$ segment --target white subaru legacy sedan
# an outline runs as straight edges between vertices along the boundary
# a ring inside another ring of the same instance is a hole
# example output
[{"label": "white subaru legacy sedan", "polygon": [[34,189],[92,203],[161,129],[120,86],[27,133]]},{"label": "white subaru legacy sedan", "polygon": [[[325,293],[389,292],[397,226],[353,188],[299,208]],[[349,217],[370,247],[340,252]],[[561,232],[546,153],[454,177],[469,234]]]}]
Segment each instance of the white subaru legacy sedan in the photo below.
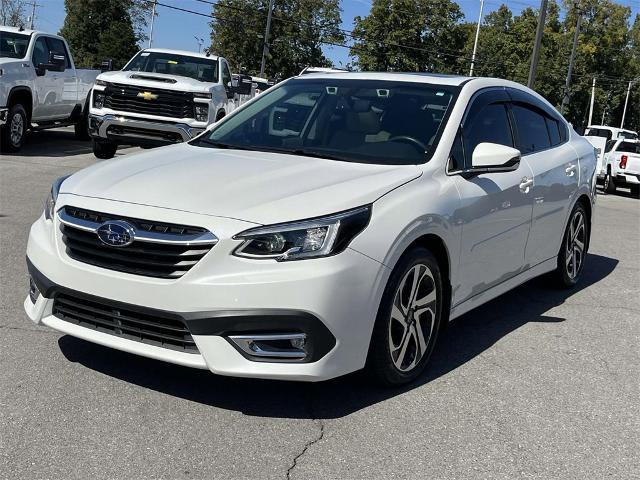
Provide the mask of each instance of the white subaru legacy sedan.
[{"label": "white subaru legacy sedan", "polygon": [[544,98],[516,83],[494,79],[394,73],[328,73],[293,78],[262,94],[192,141],[96,164],[54,183],[43,214],[31,228],[27,252],[31,289],[23,305],[32,321],[85,340],[143,356],[232,376],[319,381],[366,368],[382,383],[392,386],[413,380],[424,370],[445,323],[537,276],[548,272],[562,288],[577,284],[586,262],[595,201],[595,151]]}]

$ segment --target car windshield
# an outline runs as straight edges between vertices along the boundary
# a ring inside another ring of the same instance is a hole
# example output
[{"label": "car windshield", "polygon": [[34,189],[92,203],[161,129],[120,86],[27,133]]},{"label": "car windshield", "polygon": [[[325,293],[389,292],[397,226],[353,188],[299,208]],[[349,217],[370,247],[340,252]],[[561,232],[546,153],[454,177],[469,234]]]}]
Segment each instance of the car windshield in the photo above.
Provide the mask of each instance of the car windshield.
[{"label": "car windshield", "polygon": [[626,142],[624,141],[620,143],[620,144],[616,150],[619,152],[638,154],[640,154],[640,143]]},{"label": "car windshield", "polygon": [[19,59],[25,57],[29,42],[29,35],[15,33],[4,31],[0,31],[0,58],[14,58]]},{"label": "car windshield", "polygon": [[618,133],[618,138],[631,139],[633,140],[638,139],[638,134],[634,132],[630,132],[622,131]]},{"label": "car windshield", "polygon": [[262,95],[206,134],[197,138],[192,144],[205,147],[232,148],[280,152],[353,162],[383,164],[418,164],[427,161],[436,145],[443,123],[452,105],[452,99],[458,88],[417,82],[335,79],[292,79]]},{"label": "car windshield", "polygon": [[133,71],[168,74],[187,77],[204,82],[218,83],[218,60],[205,58],[194,57],[170,53],[141,51],[122,69],[126,71]]}]

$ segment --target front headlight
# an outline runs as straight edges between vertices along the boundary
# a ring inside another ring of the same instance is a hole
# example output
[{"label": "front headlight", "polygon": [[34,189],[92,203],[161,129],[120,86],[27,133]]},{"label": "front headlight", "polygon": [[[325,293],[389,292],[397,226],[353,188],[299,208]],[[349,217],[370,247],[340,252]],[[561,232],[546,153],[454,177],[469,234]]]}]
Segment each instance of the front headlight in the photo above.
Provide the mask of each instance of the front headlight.
[{"label": "front headlight", "polygon": [[104,91],[93,90],[93,107],[97,109],[102,109],[104,105],[105,94]]},{"label": "front headlight", "polygon": [[55,212],[55,204],[62,184],[70,175],[65,176],[61,177],[54,181],[52,186],[48,197],[45,202],[44,209],[44,215],[47,220],[52,220]]},{"label": "front headlight", "polygon": [[206,122],[208,119],[208,108],[209,110],[208,104],[204,104],[196,103],[195,106],[195,118],[197,121]]},{"label": "front headlight", "polygon": [[366,206],[329,216],[296,222],[255,228],[242,232],[232,238],[245,241],[232,253],[240,257],[258,259],[274,259],[278,261],[296,260],[329,256],[339,253],[345,249],[353,238],[363,231],[369,221],[371,214],[371,206]]}]

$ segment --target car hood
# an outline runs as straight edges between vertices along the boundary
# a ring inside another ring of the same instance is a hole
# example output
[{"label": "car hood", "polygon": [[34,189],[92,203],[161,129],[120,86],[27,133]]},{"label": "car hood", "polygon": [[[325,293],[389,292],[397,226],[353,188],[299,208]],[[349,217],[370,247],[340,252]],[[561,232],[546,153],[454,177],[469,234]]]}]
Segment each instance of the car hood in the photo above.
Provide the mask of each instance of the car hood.
[{"label": "car hood", "polygon": [[420,176],[422,170],[416,165],[393,166],[352,163],[285,154],[197,147],[187,144],[180,144],[98,163],[75,174],[62,183],[61,193],[119,201],[237,219],[260,224],[269,224],[315,217],[333,213],[371,203],[389,191]]},{"label": "car hood", "polygon": [[160,89],[187,92],[207,92],[216,84],[209,82],[202,82],[189,77],[149,72],[127,71],[113,71],[103,73],[97,77],[107,82],[131,85],[152,89]]}]

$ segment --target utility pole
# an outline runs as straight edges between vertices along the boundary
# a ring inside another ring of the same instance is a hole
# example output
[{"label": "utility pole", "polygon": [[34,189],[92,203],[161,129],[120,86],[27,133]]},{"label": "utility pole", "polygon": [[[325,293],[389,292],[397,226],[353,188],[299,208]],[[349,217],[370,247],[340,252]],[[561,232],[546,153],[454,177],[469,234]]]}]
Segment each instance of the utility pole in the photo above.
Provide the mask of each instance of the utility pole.
[{"label": "utility pole", "polygon": [[269,48],[269,38],[271,26],[271,22],[273,9],[275,0],[270,0],[269,2],[267,20],[265,33],[264,38],[264,42],[262,56],[260,72],[260,77],[264,77],[265,70],[266,66],[266,58],[268,54]]},{"label": "utility pole", "polygon": [[477,49],[479,37],[480,28],[483,16],[483,12],[484,0],[480,0],[480,8],[479,17],[476,30],[473,50],[470,68],[469,76],[473,76],[474,69]]},{"label": "utility pole", "polygon": [[26,3],[26,5],[28,5],[32,6],[32,13],[29,19],[30,24],[29,27],[30,30],[33,30],[36,11],[36,8],[42,6],[35,1],[37,0],[34,0],[30,3]]},{"label": "utility pole", "polygon": [[627,107],[630,94],[630,91],[633,83],[637,82],[635,81],[640,81],[640,77],[639,77],[634,80],[629,81],[624,105],[622,118],[620,128],[623,128],[625,120]]},{"label": "utility pole", "polygon": [[198,46],[198,53],[201,53],[202,47],[204,43],[204,39],[196,36],[193,37],[196,39]]},{"label": "utility pole", "polygon": [[574,4],[577,11],[577,18],[575,31],[574,36],[572,49],[569,61],[569,66],[565,84],[564,93],[563,99],[561,105],[560,113],[563,114],[567,106],[570,99],[569,93],[572,73],[574,65],[578,41],[580,26],[581,25],[582,13],[578,7],[578,3],[577,0]]},{"label": "utility pole", "polygon": [[596,77],[593,78],[592,86],[590,104],[589,114],[587,126],[590,126],[592,122],[593,110],[594,106],[595,90],[596,81]]},{"label": "utility pole", "polygon": [[157,0],[154,0],[152,5],[152,9],[150,27],[149,40],[148,44],[148,48],[151,48],[153,39],[154,22],[155,20],[156,12]]},{"label": "utility pole", "polygon": [[532,55],[529,73],[527,86],[533,90],[534,87],[539,59],[541,43],[544,30],[547,6],[547,0],[541,0],[541,3],[537,28],[536,33],[534,48]]}]

